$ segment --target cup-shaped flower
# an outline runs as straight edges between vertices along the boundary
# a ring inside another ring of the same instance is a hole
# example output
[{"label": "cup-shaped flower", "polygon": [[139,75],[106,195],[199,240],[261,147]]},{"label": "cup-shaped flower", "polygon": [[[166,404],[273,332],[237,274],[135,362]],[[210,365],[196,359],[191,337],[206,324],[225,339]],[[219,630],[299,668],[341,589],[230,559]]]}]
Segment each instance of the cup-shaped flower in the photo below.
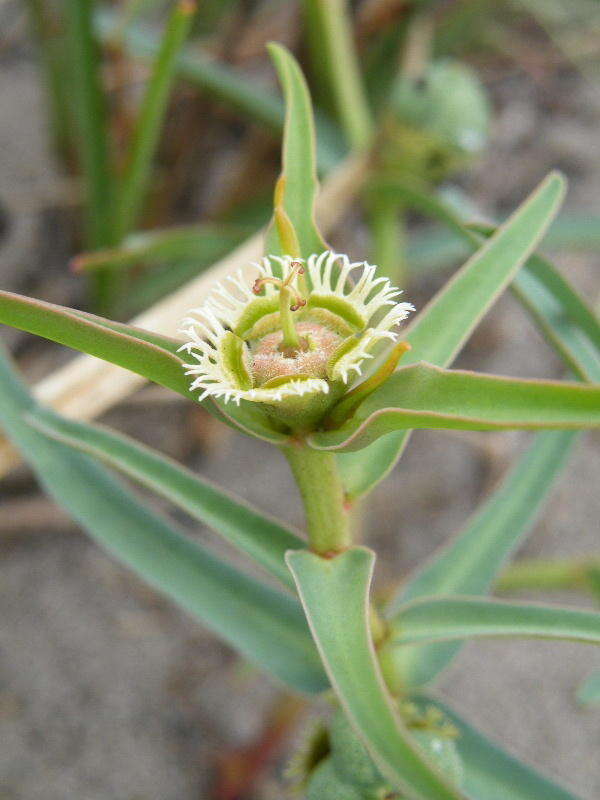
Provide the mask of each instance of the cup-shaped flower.
[{"label": "cup-shaped flower", "polygon": [[294,422],[293,427],[305,427],[307,420],[322,416],[332,404],[346,392],[351,381],[362,372],[363,363],[372,357],[376,344],[383,339],[396,340],[395,329],[414,307],[410,303],[396,301],[401,292],[384,277],[376,277],[376,268],[364,262],[352,263],[347,256],[327,251],[304,260],[285,256],[268,256],[255,265],[258,276],[253,286],[245,283],[241,272],[227,278],[223,285],[216,285],[203,306],[192,310],[183,323],[182,331],[188,340],[182,347],[194,361],[185,364],[186,374],[192,376],[191,390],[201,390],[200,401],[210,396],[237,403],[243,400],[265,404],[278,417]]}]

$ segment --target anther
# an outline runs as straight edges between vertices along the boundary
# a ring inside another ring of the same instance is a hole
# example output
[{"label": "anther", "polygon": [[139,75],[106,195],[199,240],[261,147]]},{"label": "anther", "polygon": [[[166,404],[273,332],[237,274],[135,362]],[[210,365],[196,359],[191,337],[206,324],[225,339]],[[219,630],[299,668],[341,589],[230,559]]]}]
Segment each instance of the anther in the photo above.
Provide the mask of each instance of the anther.
[{"label": "anther", "polygon": [[262,277],[256,279],[252,287],[252,293],[259,294],[265,284],[271,283],[280,288],[282,288],[285,284],[281,279],[273,277]]}]

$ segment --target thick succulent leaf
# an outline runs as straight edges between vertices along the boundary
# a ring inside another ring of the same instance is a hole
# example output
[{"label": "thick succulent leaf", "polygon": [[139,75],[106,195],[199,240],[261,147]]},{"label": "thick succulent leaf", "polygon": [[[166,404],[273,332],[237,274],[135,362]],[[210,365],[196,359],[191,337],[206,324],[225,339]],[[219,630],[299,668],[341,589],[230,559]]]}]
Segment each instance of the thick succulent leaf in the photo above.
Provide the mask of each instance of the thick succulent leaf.
[{"label": "thick succulent leaf", "polygon": [[0,290],[0,322],[43,337],[94,356],[132,371],[190,398],[188,389],[189,381],[184,374],[181,360],[174,352],[174,340],[114,323],[64,307]]},{"label": "thick succulent leaf", "polygon": [[[406,338],[412,344],[412,350],[403,361],[404,365],[422,360],[441,366],[449,365],[485,314],[512,280],[521,266],[538,244],[558,210],[565,191],[564,179],[559,174],[551,174],[460,270],[419,314],[407,330]],[[352,453],[339,456],[340,465],[349,496],[358,497],[369,491],[390,472],[407,443],[409,432],[395,432],[357,454]]]},{"label": "thick succulent leaf", "polygon": [[305,548],[306,542],[290,529],[186,468],[160,453],[127,437],[102,426],[68,420],[46,409],[40,409],[26,418],[35,428],[57,440],[99,459],[121,471],[141,484],[162,496],[212,528],[288,586],[294,589],[294,583],[285,562],[286,550]]},{"label": "thick succulent leaf", "polygon": [[[569,431],[539,433],[533,445],[521,458],[498,487],[476,512],[464,530],[434,555],[432,559],[411,576],[387,609],[392,616],[402,604],[417,598],[434,595],[466,594],[471,595],[487,593],[504,564],[530,530],[557,476],[567,462],[577,434]],[[425,646],[405,647],[395,655],[395,660],[406,685],[420,685],[435,678],[460,649],[460,642],[447,642]]]},{"label": "thick succulent leaf", "polygon": [[[285,181],[283,200],[285,210],[295,229],[300,246],[301,256],[305,258],[312,254],[324,251],[326,246],[315,222],[314,208],[318,185],[316,170],[314,121],[311,101],[307,85],[301,70],[293,56],[282,46],[270,43],[269,51],[275,65],[284,92],[286,104],[282,161],[282,176]],[[282,254],[276,226],[272,224],[267,236],[266,249],[267,254]]]},{"label": "thick succulent leaf", "polygon": [[[88,312],[55,304],[0,289],[0,322],[33,333],[40,331],[39,335],[57,342],[56,337],[64,331],[63,336],[78,328],[74,322],[70,327],[65,321],[68,317],[73,317],[116,333],[126,335],[146,343],[155,345],[174,355],[181,344],[180,340],[124,323],[117,322]],[[108,343],[114,340],[108,339]]]},{"label": "thick succulent leaf", "polygon": [[[523,268],[515,277],[510,288],[532,317],[546,338],[578,376],[585,380],[600,380],[600,374],[600,323],[597,316],[585,303],[548,260],[535,254],[528,259]],[[498,230],[492,226],[480,224],[465,226],[452,210],[438,198],[410,187],[396,186],[396,190],[413,206],[438,219],[447,227],[453,241],[474,252],[482,245],[482,236],[490,237]],[[568,240],[572,247],[577,246],[577,240],[565,238],[564,233],[577,232],[582,235],[583,244],[589,246],[594,243],[594,238],[585,237],[585,230],[598,224],[598,220],[584,219],[573,227],[567,218],[555,221],[544,240],[549,246],[558,246]]]},{"label": "thick succulent leaf", "polygon": [[[433,594],[486,594],[505,561],[530,529],[553,482],[568,460],[576,435],[570,432],[545,432],[537,436],[535,443],[476,514],[465,530],[413,576],[401,590],[390,606],[391,613],[404,601]],[[600,381],[600,326],[597,319],[549,262],[534,254],[516,277],[512,288],[545,328],[552,329],[553,342],[579,376],[588,380]],[[451,642],[427,646],[403,647],[401,670],[407,683],[416,686],[433,679],[448,663],[460,648],[460,643]],[[431,207],[423,209],[446,222],[457,237],[473,250],[478,246],[477,237],[467,229],[437,200]]]},{"label": "thick succulent leaf", "polygon": [[588,677],[579,687],[577,691],[577,699],[580,704],[585,705],[595,705],[600,703],[600,671],[597,671],[588,676]]},{"label": "thick succulent leaf", "polygon": [[46,491],[72,515],[96,541],[115,557],[200,620],[250,660],[296,689],[313,692],[326,688],[327,682],[299,605],[293,597],[269,588],[218,559],[205,548],[182,535],[164,518],[152,512],[92,459],[42,434],[25,421],[26,414],[36,414],[38,407],[11,369],[7,360],[0,355],[0,424],[26,457]]},{"label": "thick succulent leaf", "polygon": [[[196,402],[198,397],[189,391],[190,378],[184,374],[183,361],[177,353],[180,342],[171,338],[65,307],[0,290],[0,322],[43,337],[125,368]],[[261,409],[249,403],[242,403],[240,407],[218,401],[207,401],[204,406],[234,428],[274,443],[284,443],[288,437],[273,427]]]},{"label": "thick succulent leaf", "polygon": [[402,606],[390,622],[392,646],[400,648],[406,644],[427,643],[477,637],[514,637],[560,639],[600,644],[600,612],[566,608],[557,606],[510,602],[487,598],[442,596],[421,598]]},{"label": "thick succulent leaf", "polygon": [[446,370],[426,364],[416,364],[399,370],[365,400],[359,406],[349,421],[336,430],[311,434],[309,442],[315,448],[333,450],[346,449],[355,450],[368,445],[379,437],[395,431],[411,428],[434,428],[483,430],[522,429],[578,429],[600,427],[600,384],[586,385],[580,383],[526,380],[487,375],[459,370]]},{"label": "thick succulent leaf", "polygon": [[287,561],[294,576],[310,627],[331,683],[348,717],[381,771],[406,797],[415,800],[448,800],[462,797],[459,791],[452,787],[416,745],[394,709],[393,702],[386,688],[374,650],[368,622],[369,590],[375,557],[372,551],[362,547],[354,547],[332,558],[324,558],[308,551],[295,551],[288,554]]},{"label": "thick succulent leaf", "polygon": [[552,172],[502,225],[497,228],[494,234],[468,261],[420,313],[408,329],[406,337],[413,347],[405,363],[427,360],[438,365],[448,365],[464,345],[473,330],[513,278],[544,235],[559,208],[565,193],[565,181],[561,175]]},{"label": "thick succulent leaf", "polygon": [[456,744],[463,764],[465,789],[468,797],[474,800],[532,800],[580,800],[576,796],[508,753],[469,724],[453,710],[436,698],[425,696],[415,696],[412,700],[423,709],[432,705],[438,707],[447,718],[455,725],[459,732]]}]

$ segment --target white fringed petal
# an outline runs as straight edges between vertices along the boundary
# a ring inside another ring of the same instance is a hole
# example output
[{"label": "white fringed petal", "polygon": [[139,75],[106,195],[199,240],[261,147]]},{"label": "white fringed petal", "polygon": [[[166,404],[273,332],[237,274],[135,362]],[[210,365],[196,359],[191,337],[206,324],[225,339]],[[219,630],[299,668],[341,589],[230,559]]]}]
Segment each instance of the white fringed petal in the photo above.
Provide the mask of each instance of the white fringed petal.
[{"label": "white fringed petal", "polygon": [[[224,367],[220,353],[219,344],[225,334],[235,329],[250,304],[258,298],[240,271],[215,286],[203,306],[192,310],[189,317],[183,320],[181,331],[189,339],[180,349],[192,357],[195,361],[184,365],[187,375],[192,376],[191,390],[201,389],[200,401],[210,396],[238,403],[243,399],[256,402],[275,403],[288,397],[329,392],[329,384],[324,378],[290,378],[274,388],[256,387],[247,390],[233,385],[231,376]],[[332,380],[348,383],[352,377],[361,375],[363,361],[373,357],[370,351],[378,341],[385,338],[395,340],[397,334],[392,330],[415,309],[410,303],[395,301],[401,293],[386,277],[376,277],[376,267],[365,262],[351,262],[346,255],[326,251],[318,255],[311,255],[306,262],[307,279],[314,295],[335,297],[350,305],[365,324],[355,346],[341,356],[333,366],[330,373]],[[288,274],[295,259],[288,256],[269,256],[254,264],[259,277],[270,278]],[[279,290],[271,283],[266,283],[261,298],[272,298]],[[379,320],[367,328],[371,321],[383,308],[388,310]],[[245,355],[249,368],[252,360],[250,348],[245,344]],[[363,269],[353,285],[350,280],[352,271]],[[310,319],[310,308],[299,315],[299,319]]]},{"label": "white fringed petal", "polygon": [[[390,312],[375,326],[377,330],[388,330],[407,317],[414,308],[409,302],[397,303],[395,298],[402,294],[401,290],[393,286],[386,277],[375,277],[376,267],[365,262],[351,262],[347,255],[326,251],[319,255],[311,255],[306,262],[307,271],[314,293],[321,295],[336,297],[349,303],[363,320],[365,327],[379,310],[388,306],[393,306]],[[363,269],[353,286],[349,284],[352,270]],[[337,265],[337,271],[334,275],[334,269]]]},{"label": "white fringed petal", "polygon": [[380,331],[373,328],[368,330],[356,341],[356,345],[337,360],[331,369],[331,376],[333,380],[342,380],[346,385],[352,378],[362,375],[362,366],[365,360],[372,359],[374,356],[370,351],[377,342],[384,338],[395,340],[396,335],[388,331]]},{"label": "white fringed petal", "polygon": [[328,394],[330,385],[324,379],[316,378],[301,379],[292,377],[284,383],[272,388],[259,387],[245,390],[232,385],[225,372],[220,361],[218,351],[208,345],[201,349],[194,343],[187,343],[179,350],[186,350],[198,363],[184,364],[186,375],[195,376],[190,387],[191,391],[202,389],[199,402],[210,396],[217,398],[222,398],[227,402],[231,400],[239,405],[241,400],[266,403],[277,403],[288,397],[319,393]]},{"label": "white fringed petal", "polygon": [[[235,329],[243,314],[251,302],[257,300],[257,295],[252,292],[252,285],[244,275],[242,270],[238,270],[235,274],[226,277],[222,283],[216,283],[203,306],[191,310],[190,313],[196,316],[201,320],[209,314],[231,329]],[[292,261],[302,261],[302,259],[293,259],[288,256],[272,256],[266,256],[259,262],[252,262],[251,266],[256,267],[258,278],[270,278],[277,277],[274,271],[274,264],[278,264],[281,272],[285,275],[291,268]],[[264,287],[264,293],[262,297],[272,297],[279,293],[273,284],[267,283]],[[194,317],[184,319],[184,324],[197,322]]]}]

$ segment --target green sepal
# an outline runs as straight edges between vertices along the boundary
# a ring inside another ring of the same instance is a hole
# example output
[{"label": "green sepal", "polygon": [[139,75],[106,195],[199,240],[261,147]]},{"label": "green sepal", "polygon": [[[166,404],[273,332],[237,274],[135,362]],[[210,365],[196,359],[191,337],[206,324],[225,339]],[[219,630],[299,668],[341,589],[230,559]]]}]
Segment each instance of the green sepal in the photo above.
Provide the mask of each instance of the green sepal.
[{"label": "green sepal", "polygon": [[268,297],[258,297],[250,302],[246,307],[233,331],[238,336],[244,339],[252,339],[259,338],[276,329],[278,321],[278,316],[274,319],[272,327],[267,330],[261,330],[258,334],[254,329],[266,316],[276,314],[279,309],[279,295],[278,293]]},{"label": "green sepal", "polygon": [[254,385],[253,378],[246,365],[245,360],[245,356],[248,352],[246,343],[232,332],[228,331],[220,338],[218,346],[218,352],[220,363],[228,381],[238,389],[246,391],[252,389]]},{"label": "green sepal", "polygon": [[335,330],[343,335],[362,331],[367,324],[368,320],[362,317],[355,308],[352,303],[336,295],[321,295],[317,293],[311,293],[304,313],[317,312],[322,311],[329,312],[324,320],[328,324]]},{"label": "green sepal", "polygon": [[[297,432],[307,432],[315,429],[318,423],[328,412],[332,405],[338,401],[346,387],[340,382],[329,382],[329,392],[316,391],[307,393],[303,395],[289,395],[278,401],[267,402],[263,400],[261,403],[271,418]],[[289,382],[301,380],[314,380],[313,376],[299,374],[278,377],[271,380],[262,385],[260,389],[273,389],[283,387]]]},{"label": "green sepal", "polygon": [[334,379],[336,366],[342,358],[360,346],[363,336],[351,335],[344,340],[336,349],[330,358],[327,364],[327,375],[330,380]]}]

